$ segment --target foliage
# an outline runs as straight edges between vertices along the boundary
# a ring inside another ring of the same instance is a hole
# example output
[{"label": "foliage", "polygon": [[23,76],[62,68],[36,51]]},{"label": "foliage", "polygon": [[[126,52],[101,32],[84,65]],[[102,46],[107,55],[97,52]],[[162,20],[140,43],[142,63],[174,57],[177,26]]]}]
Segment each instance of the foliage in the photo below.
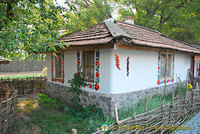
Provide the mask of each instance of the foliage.
[{"label": "foliage", "polygon": [[10,76],[1,76],[0,79],[9,79],[7,78],[12,79],[17,79],[15,78],[23,79],[29,77],[39,77],[41,75],[39,74],[25,74],[27,75],[23,75],[19,76],[21,75],[15,76],[16,75]]},{"label": "foliage", "polygon": [[[0,29],[0,55],[7,57],[13,57],[21,54],[25,51],[28,53],[35,51],[36,52],[51,51],[55,51],[55,47],[54,45],[56,40],[59,36],[59,30],[64,28],[66,24],[63,18],[62,14],[63,8],[54,4],[53,0],[10,0],[6,1],[2,1],[0,4],[0,24],[1,22]],[[63,48],[60,41],[58,42],[58,46]],[[48,47],[47,45],[48,44],[52,47]]]},{"label": "foliage", "polygon": [[[47,105],[41,105],[41,108],[28,114],[31,118],[31,120],[25,121],[20,118],[19,117],[10,129],[9,128],[9,133],[16,134],[21,132],[21,130],[25,130],[30,132],[31,128],[35,126],[38,126],[40,130],[41,128],[41,133],[47,133],[52,132],[50,133],[60,134],[71,133],[72,128],[76,128],[78,131],[78,133],[92,133],[96,131],[96,128],[101,128],[102,124],[106,124],[109,126],[110,124],[115,122],[115,119],[107,116],[103,116],[102,112],[94,106],[92,106],[85,108],[77,108],[69,106],[57,100],[53,105],[52,99],[53,101],[53,99],[45,95],[40,95],[41,100],[40,102],[49,104]],[[135,112],[139,114],[144,112],[144,104],[145,106],[144,100],[141,100],[141,101],[127,109],[119,110],[119,120],[121,120],[131,116],[133,116],[133,112]],[[165,104],[169,102],[170,101],[172,97],[172,93],[169,94],[165,96],[165,97],[161,95],[156,95],[151,98],[148,98],[148,110],[151,110],[155,108],[160,107],[163,100],[165,101]],[[176,88],[175,97],[178,93],[180,96],[184,96],[186,90],[180,86]]]},{"label": "foliage", "polygon": [[41,93],[38,94],[39,96],[38,102],[39,101],[41,105],[49,106],[54,105],[52,106],[57,107],[56,103],[57,101],[57,99],[56,98],[52,99],[53,98],[46,96],[48,95],[40,94]]},{"label": "foliage", "polygon": [[133,16],[135,19],[135,23],[142,26],[158,30],[164,34],[169,36],[173,38],[188,42],[190,42],[199,41],[200,37],[199,35],[200,29],[198,28],[200,25],[200,21],[199,17],[200,13],[200,1],[198,0],[179,0],[175,1],[167,0],[124,0],[118,1],[120,0],[115,0],[118,4],[119,12],[121,19],[122,19],[128,16]]},{"label": "foliage", "polygon": [[113,9],[110,2],[106,0],[73,0],[75,1],[70,1],[66,2],[67,4],[70,8],[71,9],[67,11],[65,15],[66,15],[67,21],[69,22],[67,31],[69,32],[81,29],[84,30],[85,28],[103,21],[106,19],[111,18],[111,13],[113,10]]},{"label": "foliage", "polygon": [[80,102],[80,100],[79,96],[81,93],[81,88],[80,90],[81,85],[84,85],[84,79],[82,74],[75,73],[73,78],[67,82],[70,83],[70,87],[68,91],[69,92],[73,93],[74,94],[75,92],[75,96],[71,99],[72,104],[75,106],[79,106]]}]

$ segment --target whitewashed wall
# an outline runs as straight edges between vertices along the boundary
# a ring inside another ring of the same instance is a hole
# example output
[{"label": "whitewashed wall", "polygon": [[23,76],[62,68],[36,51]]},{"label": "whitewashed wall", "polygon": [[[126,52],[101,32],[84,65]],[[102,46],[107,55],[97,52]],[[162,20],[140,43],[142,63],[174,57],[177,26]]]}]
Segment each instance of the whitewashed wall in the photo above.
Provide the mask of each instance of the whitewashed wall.
[{"label": "whitewashed wall", "polygon": [[[87,87],[81,89],[93,92],[106,93],[106,94],[110,93],[109,88],[110,90],[110,76],[111,70],[110,65],[112,54],[111,56],[112,49],[102,49],[104,50],[100,50],[100,67],[99,71],[100,77],[100,81],[99,85],[100,87],[98,91],[94,90],[96,89],[91,89]],[[78,72],[77,71],[77,51],[65,51],[64,54],[64,65],[65,77],[65,81],[63,85],[65,85],[69,87],[70,85],[68,82],[69,79],[70,81],[73,77],[74,73]],[[47,53],[47,65],[48,69],[47,76],[47,80],[50,82],[52,82],[51,77],[51,54],[49,53]],[[61,84],[63,83],[55,82],[55,80],[53,83]],[[54,71],[55,69],[55,64],[54,65]],[[80,58],[81,60],[83,59],[81,58]],[[53,61],[55,62],[55,60]]]},{"label": "whitewashed wall", "polygon": [[[140,51],[123,49],[119,49],[121,71],[120,69],[119,71],[115,65],[115,49],[101,49],[100,52],[100,82],[99,84],[100,88],[97,92],[95,89],[81,88],[88,91],[109,94],[114,94],[131,92],[158,86],[157,82],[158,60],[158,53],[149,51]],[[176,83],[178,75],[182,81],[186,80],[187,70],[190,68],[191,56],[179,53],[175,53],[174,83],[175,81]],[[77,51],[65,51],[64,55],[65,75],[65,81],[64,85],[69,86],[68,80],[72,79],[75,72],[77,72]],[[47,78],[51,83],[51,55],[49,52],[47,55],[48,74]],[[127,57],[129,57],[130,64],[129,65],[129,76],[127,76]],[[165,84],[160,84],[159,86],[163,86]],[[63,83],[55,82],[61,84]],[[55,71],[55,66],[54,69]],[[170,84],[172,83],[167,83]]]},{"label": "whitewashed wall", "polygon": [[174,69],[175,73],[174,71],[175,82],[179,81],[178,80],[178,78],[179,76],[182,81],[186,80],[187,74],[187,70],[190,69],[191,63],[191,57],[192,56],[183,54],[177,53],[175,55],[175,67]]},{"label": "whitewashed wall", "polygon": [[[155,87],[157,87],[158,63],[158,54],[157,52],[145,51],[137,51],[133,50],[121,49],[120,51],[119,49],[121,71],[120,69],[119,71],[115,65],[115,59],[114,55],[115,53],[114,49],[112,52],[111,69],[111,86],[110,93],[113,94],[122,93],[126,93],[145,89]],[[191,57],[188,55],[181,54],[179,53],[175,53],[175,61],[174,76],[175,78],[174,82],[178,81],[177,80],[178,75],[182,81],[186,80],[187,71],[190,67],[190,62]],[[127,76],[127,57],[129,57],[129,62],[130,60],[129,67],[129,76]],[[165,84],[161,84],[158,86],[162,86]],[[170,82],[166,84],[170,84],[173,82]]]}]

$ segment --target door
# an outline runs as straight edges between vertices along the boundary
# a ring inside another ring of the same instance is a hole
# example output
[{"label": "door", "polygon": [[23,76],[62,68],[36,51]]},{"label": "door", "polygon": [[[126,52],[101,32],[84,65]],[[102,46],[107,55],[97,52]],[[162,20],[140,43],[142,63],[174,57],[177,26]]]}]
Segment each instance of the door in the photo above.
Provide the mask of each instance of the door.
[{"label": "door", "polygon": [[191,59],[191,68],[190,66],[191,72],[191,80],[193,84],[194,74],[194,56],[192,56]]}]

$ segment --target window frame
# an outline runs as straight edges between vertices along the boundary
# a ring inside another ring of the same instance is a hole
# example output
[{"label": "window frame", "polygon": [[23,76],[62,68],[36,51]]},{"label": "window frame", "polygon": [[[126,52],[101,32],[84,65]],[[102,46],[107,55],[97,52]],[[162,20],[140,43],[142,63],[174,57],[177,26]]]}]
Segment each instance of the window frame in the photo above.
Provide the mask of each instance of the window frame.
[{"label": "window frame", "polygon": [[[58,79],[62,78],[62,52],[56,52],[56,54],[57,56],[55,56],[55,78],[60,78]],[[58,55],[59,53],[60,57],[60,75],[58,77],[57,72],[58,74],[57,69],[58,71],[57,65],[57,61],[58,57],[57,58]]]},{"label": "window frame", "polygon": [[[88,51],[83,51],[82,54],[82,60],[83,74],[84,80],[85,82],[89,82],[94,83],[94,81],[95,77],[94,79],[95,73],[95,50],[86,50]],[[89,60],[87,56],[88,64],[89,65],[85,65],[85,60],[84,62],[85,57],[85,53],[92,53],[93,51],[93,55],[94,65],[91,65],[91,59],[90,57]],[[92,75],[93,79],[94,80],[86,79],[85,78],[85,68],[88,68],[89,77],[91,75],[91,71],[89,71],[92,67],[94,71],[93,77]]]},{"label": "window frame", "polygon": [[[169,53],[168,52],[168,56],[170,56],[170,59],[167,60],[170,62],[169,75],[170,76],[166,76],[166,78],[171,78],[172,76],[172,60],[173,54]],[[164,57],[164,67],[166,65],[168,67],[166,64],[168,63],[166,63],[166,59],[167,55],[166,57],[167,54],[165,53],[161,53],[160,55],[160,59],[163,55]],[[161,80],[162,79],[166,79],[165,78],[165,76],[162,76],[162,78],[160,75]],[[166,74],[165,69],[164,70],[164,75]],[[161,68],[160,71],[161,73]],[[161,63],[160,62],[160,64],[161,64]],[[167,69],[166,70],[167,72]]]}]

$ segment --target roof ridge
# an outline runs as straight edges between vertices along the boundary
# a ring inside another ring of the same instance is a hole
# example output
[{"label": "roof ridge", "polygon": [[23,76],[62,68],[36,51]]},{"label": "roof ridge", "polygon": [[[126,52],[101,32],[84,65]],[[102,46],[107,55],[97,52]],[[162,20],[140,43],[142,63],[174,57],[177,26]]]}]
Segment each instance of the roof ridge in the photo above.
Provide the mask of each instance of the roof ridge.
[{"label": "roof ridge", "polygon": [[121,38],[128,38],[132,39],[132,36],[127,33],[114,23],[114,19],[108,19],[103,21],[110,32],[114,39]]},{"label": "roof ridge", "polygon": [[147,30],[158,33],[158,34],[163,35],[162,33],[156,30],[144,27],[139,25],[133,24],[128,23],[123,21],[117,20],[115,20],[115,21],[123,23],[134,26],[145,29],[146,30]]}]

